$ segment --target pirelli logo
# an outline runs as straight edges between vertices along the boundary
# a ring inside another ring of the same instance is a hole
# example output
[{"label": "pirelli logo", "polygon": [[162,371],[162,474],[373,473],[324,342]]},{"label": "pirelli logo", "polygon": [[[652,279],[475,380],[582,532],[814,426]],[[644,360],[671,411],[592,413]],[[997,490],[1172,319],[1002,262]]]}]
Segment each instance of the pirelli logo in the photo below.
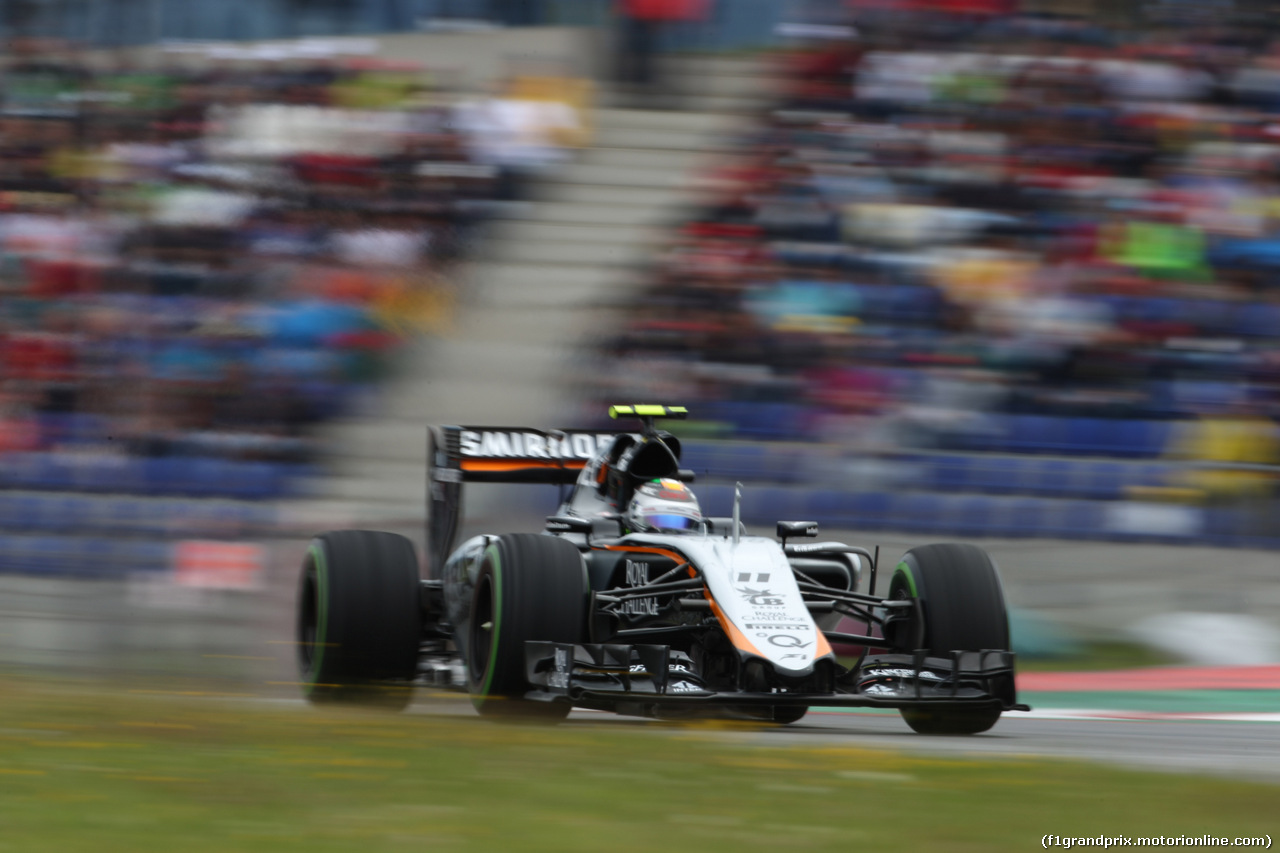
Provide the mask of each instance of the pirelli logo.
[{"label": "pirelli logo", "polygon": [[460,434],[460,454],[465,458],[566,460],[573,459],[587,460],[612,442],[616,435],[579,432],[551,433],[532,430],[476,430],[463,428]]}]

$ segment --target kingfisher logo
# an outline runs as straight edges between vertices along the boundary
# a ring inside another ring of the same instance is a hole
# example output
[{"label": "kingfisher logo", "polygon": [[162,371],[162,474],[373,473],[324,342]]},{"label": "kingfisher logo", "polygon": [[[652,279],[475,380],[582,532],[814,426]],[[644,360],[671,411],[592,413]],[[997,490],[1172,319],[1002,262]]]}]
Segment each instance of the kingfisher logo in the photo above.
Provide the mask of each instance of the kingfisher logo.
[{"label": "kingfisher logo", "polygon": [[464,430],[460,432],[460,452],[463,457],[484,458],[541,459],[590,459],[601,449],[608,446],[614,440],[615,435],[577,432],[554,433],[529,430]]},{"label": "kingfisher logo", "polygon": [[742,596],[744,601],[753,606],[781,606],[785,604],[785,599],[778,594],[766,589],[762,590],[754,590],[750,588],[737,588],[737,590]]}]

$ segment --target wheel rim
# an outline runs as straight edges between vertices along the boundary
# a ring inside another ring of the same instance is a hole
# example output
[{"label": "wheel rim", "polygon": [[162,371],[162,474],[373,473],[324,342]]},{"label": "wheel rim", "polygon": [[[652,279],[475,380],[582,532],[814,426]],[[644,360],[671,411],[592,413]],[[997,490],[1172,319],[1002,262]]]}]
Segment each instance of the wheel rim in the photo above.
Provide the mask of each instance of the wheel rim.
[{"label": "wheel rim", "polygon": [[494,608],[494,594],[492,577],[486,574],[481,578],[475,591],[474,608],[469,629],[469,670],[473,683],[483,685],[492,649]]},{"label": "wheel rim", "polygon": [[[892,648],[900,650],[913,650],[921,647],[925,640],[923,626],[914,614],[892,622],[893,630],[885,632]],[[911,600],[915,598],[910,587],[910,583],[900,571],[894,573],[887,598],[894,601]],[[887,636],[891,633],[892,637]]]},{"label": "wheel rim", "polygon": [[299,664],[303,673],[309,676],[314,675],[313,670],[316,661],[319,606],[319,587],[314,565],[309,561],[304,577],[300,597],[299,617],[297,627],[297,641]]}]

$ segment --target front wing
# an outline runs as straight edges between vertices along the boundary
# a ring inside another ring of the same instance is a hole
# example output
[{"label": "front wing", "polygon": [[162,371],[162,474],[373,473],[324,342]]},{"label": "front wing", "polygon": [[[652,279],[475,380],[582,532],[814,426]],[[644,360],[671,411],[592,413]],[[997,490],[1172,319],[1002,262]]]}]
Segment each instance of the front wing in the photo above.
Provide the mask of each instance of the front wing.
[{"label": "front wing", "polygon": [[562,702],[609,711],[686,707],[693,705],[866,707],[907,708],[925,705],[997,706],[1004,710],[1030,710],[1015,701],[1013,652],[997,650],[953,652],[949,658],[929,656],[922,650],[909,654],[867,655],[856,669],[841,674],[832,692],[721,692],[704,685],[686,656],[663,645],[575,644],[530,641],[526,643],[526,678],[533,689],[526,694],[527,699]]}]

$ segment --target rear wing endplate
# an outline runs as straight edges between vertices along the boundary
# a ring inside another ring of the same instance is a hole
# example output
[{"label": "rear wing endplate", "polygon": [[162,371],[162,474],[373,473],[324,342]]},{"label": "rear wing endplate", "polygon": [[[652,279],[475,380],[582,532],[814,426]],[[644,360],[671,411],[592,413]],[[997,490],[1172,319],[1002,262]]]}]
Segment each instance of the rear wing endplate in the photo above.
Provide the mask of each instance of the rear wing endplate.
[{"label": "rear wing endplate", "polygon": [[454,546],[461,525],[462,511],[462,483],[472,482],[572,485],[598,451],[610,445],[616,434],[584,430],[545,430],[517,427],[433,426],[428,429],[427,466],[427,491],[428,511],[426,541],[429,574],[436,577]]}]

